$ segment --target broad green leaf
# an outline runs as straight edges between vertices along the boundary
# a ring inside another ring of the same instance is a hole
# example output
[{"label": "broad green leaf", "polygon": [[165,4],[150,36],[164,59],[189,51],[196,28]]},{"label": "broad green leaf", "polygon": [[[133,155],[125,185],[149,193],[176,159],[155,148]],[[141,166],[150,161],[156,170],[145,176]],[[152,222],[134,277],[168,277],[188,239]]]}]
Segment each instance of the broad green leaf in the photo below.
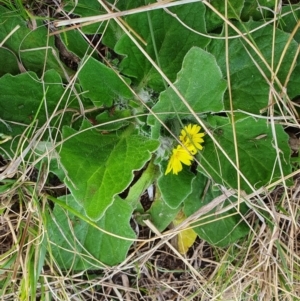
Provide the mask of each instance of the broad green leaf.
[{"label": "broad green leaf", "polygon": [[[298,55],[296,67],[294,69],[290,77],[287,87],[287,92],[290,99],[292,99],[298,103],[299,101],[299,97],[300,93],[299,88],[300,68],[300,58]],[[298,105],[295,106],[295,107],[298,112],[298,114],[300,114]]]},{"label": "broad green leaf", "polygon": [[[232,97],[233,103],[233,108],[253,113],[259,114],[261,110],[267,108],[269,101],[269,94],[270,88],[269,84],[265,79],[245,49],[249,51],[252,57],[271,82],[271,73],[251,47],[241,38],[229,39],[229,65]],[[247,36],[248,39],[251,39],[257,49],[268,63],[271,67],[272,57],[274,58],[274,65],[273,70],[275,71],[280,61],[281,56],[288,42],[290,35],[278,29],[274,30],[272,25],[264,25],[261,29],[254,32]],[[298,45],[293,39],[288,48],[282,61],[277,76],[283,85],[290,70],[291,64],[295,56]],[[226,63],[225,44],[225,40],[213,40],[208,49],[215,57],[224,75],[226,71]],[[250,21],[237,27],[243,32],[246,32],[256,28],[263,23]],[[226,93],[225,100],[225,108],[230,109],[228,93]],[[230,29],[229,35],[234,35],[237,33]],[[273,39],[275,36],[274,49],[274,54],[272,50]]]},{"label": "broad green leaf", "polygon": [[99,14],[99,11],[101,7],[98,0],[79,0],[81,1],[75,0],[70,0],[64,1],[66,0],[63,1],[66,2],[64,6],[64,10],[80,16],[85,17]]},{"label": "broad green leaf", "polygon": [[[72,31],[67,31],[61,34],[57,38],[56,43],[62,43],[62,44],[70,54],[74,56],[73,61],[78,62],[86,56],[86,55],[90,55],[93,49],[83,37],[80,32],[75,30],[70,30]],[[98,57],[97,53],[94,51],[92,55],[95,59]]]},{"label": "broad green leaf", "polygon": [[79,218],[84,214],[84,210],[76,201],[73,196],[67,195],[66,197],[62,197],[61,201],[72,208],[72,212],[65,209],[56,203],[53,212],[47,219],[47,231],[49,239],[51,243],[51,253],[61,269],[71,269],[75,270],[96,269],[103,267],[103,264],[114,265],[123,261],[126,257],[129,248],[132,243],[129,239],[135,238],[135,234],[131,227],[129,222],[132,214],[132,209],[130,205],[117,197],[101,219],[95,224],[101,229],[124,238],[118,238],[103,232],[95,227],[84,219]]},{"label": "broad green leaf", "polygon": [[[238,0],[227,0],[227,18],[230,19],[234,19],[238,20],[240,16],[242,10],[244,6],[244,1]],[[223,25],[224,21],[212,10],[209,8],[207,8],[205,16],[206,17],[206,21],[207,31],[209,32]],[[220,13],[224,16],[225,16],[225,1],[211,1],[211,5]]]},{"label": "broad green leaf", "polygon": [[158,146],[158,142],[136,134],[130,128],[123,132],[107,134],[102,134],[94,130],[90,129],[81,132],[77,132],[68,127],[64,127],[63,134],[64,138],[74,135],[64,142],[60,154],[62,164],[67,173],[65,182],[77,202],[83,206],[87,215],[94,220],[97,220],[103,216],[108,207],[112,205],[115,196],[120,193],[129,186],[133,178],[133,171],[141,169],[151,157],[151,152],[155,151]]},{"label": "broad green leaf", "polygon": [[[226,89],[226,83],[213,55],[201,49],[202,48],[193,47],[187,53],[183,61],[182,68],[178,74],[176,82],[174,84],[175,86],[196,113],[213,112],[217,112],[223,110],[223,95]],[[186,118],[189,111],[170,86],[167,90],[161,93],[159,101],[153,108],[154,113],[159,113],[159,117],[163,122],[164,120],[176,117],[179,113],[179,117]],[[154,116],[149,116],[148,120],[149,124],[153,125],[155,121]]]},{"label": "broad green leaf", "polygon": [[[111,19],[102,34],[103,34],[103,44],[107,45],[109,48],[114,49],[114,48],[116,44],[121,38],[124,34],[124,33],[123,29],[119,26],[115,20]],[[113,0],[109,0],[106,2],[110,2],[114,7],[116,7],[115,11],[124,11],[141,6],[144,6],[146,2],[142,2],[142,0],[135,0],[119,1],[117,2]]]},{"label": "broad green leaf", "polygon": [[[282,9],[282,14],[284,14],[288,12],[291,12],[287,15],[282,17],[279,22],[278,27],[286,32],[290,34],[294,31],[300,18],[300,4],[296,4],[298,5],[288,6],[284,6]],[[290,99],[292,99],[300,95],[299,89],[300,67],[300,58],[298,53],[297,62],[297,63],[293,70],[293,71],[289,79],[287,87],[287,93]],[[298,29],[295,33],[294,37],[293,37],[296,42],[300,44],[300,30]],[[290,67],[293,61],[290,61]]]},{"label": "broad green leaf", "polygon": [[115,49],[114,48],[116,44],[121,38],[123,36],[124,32],[116,22],[113,19],[109,21],[109,24],[103,33],[103,44],[107,46],[111,49]]},{"label": "broad green leaf", "polygon": [[[97,37],[101,32],[101,43],[102,43],[112,49],[113,49],[116,43],[121,37],[125,33],[116,22],[112,19],[107,22],[100,22],[86,26],[81,27],[81,31],[87,34],[96,34],[95,37]],[[66,1],[66,5],[64,7],[64,11],[71,12],[81,17],[86,17],[107,14],[107,11],[101,7],[101,3],[96,0],[81,0],[79,1],[73,0],[71,1]],[[131,0],[117,2],[112,0],[105,1],[106,5],[109,2],[115,7],[116,7],[115,11],[123,11],[132,8],[139,3],[135,0]],[[76,48],[77,53],[83,49],[78,48],[75,44],[71,46]],[[76,33],[75,29],[74,31],[69,31]]]},{"label": "broad green leaf", "polygon": [[[84,64],[78,75],[79,81],[85,93],[84,95],[92,100],[95,106],[103,106],[108,107],[112,106],[115,99],[128,99],[132,97],[132,94],[128,87],[125,84],[113,70],[93,58],[89,58]],[[127,79],[126,81],[128,84],[129,82]]]},{"label": "broad green leaf", "polygon": [[0,77],[8,73],[9,73],[12,75],[16,75],[21,72],[18,64],[18,59],[14,52],[7,48],[0,48]]},{"label": "broad green leaf", "polygon": [[[221,247],[224,247],[235,242],[249,232],[249,228],[243,221],[240,215],[236,210],[232,209],[222,214],[215,214],[216,209],[220,210],[230,204],[230,200],[218,206],[203,216],[201,216],[199,222],[195,223],[199,226],[192,229],[197,233],[199,237],[211,244]],[[192,186],[192,192],[184,202],[184,212],[188,217],[204,206],[210,203],[215,198],[222,194],[221,192],[210,184],[207,182],[209,181],[205,176],[198,174]],[[241,206],[244,212],[247,209],[243,206]],[[204,217],[209,215],[213,215],[209,217]]]},{"label": "broad green leaf", "polygon": [[[4,40],[12,30],[18,26],[21,27],[17,30],[5,41],[4,46],[14,52],[17,57],[20,57],[21,62],[27,71],[32,71],[41,76],[45,69],[47,70],[52,69],[56,70],[63,79],[65,74],[62,68],[63,64],[59,60],[59,55],[54,42],[54,37],[49,37],[48,30],[41,21],[37,20],[37,28],[32,30],[30,28],[33,24],[27,24],[19,15],[11,15],[11,12],[0,5],[0,22],[1,26],[0,37],[0,41]],[[64,68],[70,75],[74,73],[71,69],[64,67]]]},{"label": "broad green leaf", "polygon": [[[60,101],[65,90],[64,89],[59,75],[53,69],[44,74],[43,80],[41,80],[32,72],[23,73],[19,75],[15,76],[8,74],[0,78],[0,106],[1,110],[0,121],[0,133],[9,136],[13,138],[14,145],[11,150],[10,140],[0,146],[10,153],[14,151],[20,136],[29,125],[33,122],[32,129],[41,127],[56,109],[56,112],[66,107],[67,102],[65,97]],[[70,123],[71,113],[64,112],[62,124]],[[57,127],[57,121],[63,116],[59,115],[50,122],[50,126]],[[78,104],[74,103],[72,108],[78,108]],[[37,113],[37,117],[34,123],[34,118]]]},{"label": "broad green leaf", "polygon": [[175,209],[168,206],[166,202],[161,198],[161,194],[160,193],[159,188],[156,189],[155,197],[154,201],[147,213],[149,213],[151,221],[159,231],[164,231],[171,223],[175,218],[177,214],[181,209],[180,205]]},{"label": "broad green leaf", "polygon": [[190,194],[191,190],[191,184],[195,176],[190,170],[190,166],[183,166],[183,170],[178,173],[178,175],[175,175],[171,172],[165,176],[165,172],[167,163],[165,161],[162,165],[162,174],[159,178],[157,183],[161,193],[161,196],[168,206],[175,209],[179,207],[186,197]]},{"label": "broad green leaf", "polygon": [[132,111],[128,109],[124,109],[114,108],[113,111],[109,110],[103,112],[96,116],[96,120],[98,124],[101,124],[101,130],[106,130],[110,131],[117,130],[123,127],[128,125],[132,119],[127,118],[129,119],[128,120],[125,118],[132,116],[131,112]]},{"label": "broad green leaf", "polygon": [[[294,30],[295,29],[300,18],[300,5],[299,3],[294,5],[288,6],[283,6],[281,12],[283,16],[279,19],[278,28],[282,30],[291,34]],[[298,43],[300,43],[300,34],[299,30],[297,30],[294,35],[294,40]]]},{"label": "broad green leaf", "polygon": [[[175,18],[163,10],[155,10],[150,12],[140,13],[129,16],[125,19],[127,24],[140,35],[147,45],[140,43],[145,50],[156,62],[171,81],[175,80],[176,74],[181,68],[183,58],[192,46],[204,47],[208,44],[209,39],[202,37],[183,25]],[[134,83],[140,88],[148,86],[157,91],[163,90],[165,86],[161,77],[144,55],[135,45],[126,34],[118,41],[114,50],[118,53],[126,56],[123,60],[120,66],[122,73],[135,79]],[[200,3],[187,4],[168,9],[174,14],[186,25],[201,33],[206,33],[204,16],[205,12],[205,6]],[[140,6],[145,5],[145,1],[140,1]],[[155,54],[155,47],[157,51],[157,58]],[[153,40],[151,33],[153,31]]]},{"label": "broad green leaf", "polygon": [[[81,1],[75,0],[64,0],[64,2],[66,2],[64,6],[64,11],[68,12],[69,14],[71,13],[79,16],[82,17],[94,16],[104,12],[101,8],[99,1],[95,0],[79,0]],[[98,33],[99,30],[102,24],[101,22],[93,24],[87,26],[83,26],[81,29],[84,33],[89,34],[93,34]]]},{"label": "broad green leaf", "polygon": [[[277,180],[281,178],[279,164],[279,160],[282,167],[283,175],[288,175],[291,171],[291,167],[289,163],[290,153],[288,142],[289,137],[284,131],[281,125],[275,125],[276,137],[279,150],[279,158],[277,157],[271,125],[264,119],[256,119],[249,117],[238,121],[235,125],[239,162],[239,169],[254,188],[258,188]],[[205,146],[203,151],[200,156],[200,165],[198,169],[205,173],[217,183],[228,187],[237,188],[237,173],[235,169],[220,150],[215,145],[208,135],[205,139]],[[233,140],[233,130],[228,118],[215,116],[211,118],[211,124],[215,124],[211,128],[214,138],[218,141],[229,157],[235,163],[236,159]],[[241,189],[249,193],[252,191],[248,184],[241,178]]]},{"label": "broad green leaf", "polygon": [[275,10],[275,6],[276,0],[245,0],[244,3],[244,7],[241,14],[241,19],[245,21],[248,21],[249,19],[258,20],[264,20],[264,19],[273,17],[272,11],[270,10]]}]

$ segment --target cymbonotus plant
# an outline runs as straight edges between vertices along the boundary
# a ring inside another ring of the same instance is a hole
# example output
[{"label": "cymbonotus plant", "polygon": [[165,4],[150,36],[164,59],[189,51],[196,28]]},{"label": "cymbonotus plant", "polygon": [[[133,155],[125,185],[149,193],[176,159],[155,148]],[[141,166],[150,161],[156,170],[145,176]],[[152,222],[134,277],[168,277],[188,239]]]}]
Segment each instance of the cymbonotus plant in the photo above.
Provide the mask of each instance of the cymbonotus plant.
[{"label": "cymbonotus plant", "polygon": [[[156,236],[148,241],[177,237],[174,250],[185,255],[196,240],[203,241],[213,248],[229,248],[254,232],[254,224],[265,223],[274,231],[276,222],[272,212],[282,206],[269,208],[265,196],[279,185],[290,187],[298,167],[291,163],[291,139],[298,139],[298,132],[292,134],[288,131],[298,125],[299,67],[299,5],[287,4],[280,8],[277,1],[157,1],[132,0],[124,1],[63,1],[59,4],[35,6],[24,1],[23,11],[31,18],[26,18],[5,0],[0,3],[0,108],[1,192],[9,201],[0,213],[30,211],[30,221],[24,225],[24,212],[20,213],[20,231],[29,231],[27,252],[20,251],[18,260],[28,259],[30,264],[21,267],[35,277],[33,282],[22,281],[22,286],[37,288],[39,280],[48,281],[41,266],[59,271],[57,275],[72,272],[101,270],[129,260],[136,243],[141,241],[139,230],[149,227]],[[6,179],[14,180],[14,192],[23,183],[34,196],[29,203],[24,197],[16,207],[16,198],[9,197],[11,188]],[[34,234],[40,237],[37,241],[42,257],[40,261],[32,247]],[[22,236],[15,236],[12,245],[17,251]],[[8,283],[0,278],[0,284],[9,294]],[[18,294],[22,300],[29,300],[21,289]],[[70,293],[61,283],[63,297]],[[280,211],[280,218],[287,218],[287,211]],[[3,268],[12,269],[11,262],[7,261]]]}]

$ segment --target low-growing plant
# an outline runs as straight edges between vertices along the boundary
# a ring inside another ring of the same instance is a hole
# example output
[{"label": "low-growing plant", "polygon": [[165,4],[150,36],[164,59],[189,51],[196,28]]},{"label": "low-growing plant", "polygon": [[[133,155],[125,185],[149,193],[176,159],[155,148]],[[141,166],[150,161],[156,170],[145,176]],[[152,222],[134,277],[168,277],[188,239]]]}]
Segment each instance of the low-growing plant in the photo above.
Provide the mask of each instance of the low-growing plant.
[{"label": "low-growing plant", "polygon": [[[292,185],[293,167],[286,125],[297,127],[297,104],[291,100],[299,94],[299,5],[287,5],[279,7],[278,1],[166,1],[162,3],[154,1],[81,1],[61,1],[64,14],[53,11],[51,16],[32,18],[38,11],[31,11],[26,15],[12,13],[13,7],[4,2],[0,7],[0,89],[0,119],[1,157],[7,165],[0,174],[4,195],[11,188],[6,181],[11,177],[17,186],[19,181],[31,181],[34,206],[33,213],[42,216],[42,224],[27,222],[32,235],[44,235],[39,240],[41,256],[30,268],[40,271],[42,266],[48,264],[66,271],[95,270],[118,264],[125,260],[131,246],[139,239],[132,222],[143,225],[146,219],[162,234],[173,223],[175,233],[179,234],[177,248],[184,255],[197,237],[216,247],[225,247],[233,244],[253,231],[249,216],[254,213],[256,221],[262,220],[273,226],[263,195],[281,183],[286,187]],[[53,178],[65,185],[64,194],[59,194],[51,190]],[[148,207],[142,205],[140,197],[148,190]],[[26,287],[37,288],[37,273],[32,284],[24,283]],[[39,256],[28,247],[29,257]],[[5,280],[1,280],[0,286],[6,287]],[[27,300],[25,294],[20,293],[21,299]],[[3,212],[12,206],[7,204]]]}]

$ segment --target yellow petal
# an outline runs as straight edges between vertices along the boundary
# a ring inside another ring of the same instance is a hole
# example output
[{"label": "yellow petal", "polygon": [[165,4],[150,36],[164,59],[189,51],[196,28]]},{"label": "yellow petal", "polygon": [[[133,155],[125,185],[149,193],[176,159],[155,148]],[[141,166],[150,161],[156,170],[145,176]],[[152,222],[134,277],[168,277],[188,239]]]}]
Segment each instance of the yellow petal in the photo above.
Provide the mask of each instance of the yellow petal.
[{"label": "yellow petal", "polygon": [[199,125],[194,125],[190,124],[186,126],[181,130],[181,134],[179,137],[180,140],[183,144],[192,154],[196,154],[198,150],[202,150],[203,148],[201,144],[205,141],[201,138],[206,134],[198,132],[202,129]]},{"label": "yellow petal", "polygon": [[165,175],[169,173],[172,169],[173,170],[173,174],[177,174],[176,175],[183,169],[182,164],[182,163],[186,165],[190,166],[193,159],[193,156],[184,148],[180,145],[179,145],[174,149],[173,149],[171,157],[170,157],[168,165],[166,170]]}]

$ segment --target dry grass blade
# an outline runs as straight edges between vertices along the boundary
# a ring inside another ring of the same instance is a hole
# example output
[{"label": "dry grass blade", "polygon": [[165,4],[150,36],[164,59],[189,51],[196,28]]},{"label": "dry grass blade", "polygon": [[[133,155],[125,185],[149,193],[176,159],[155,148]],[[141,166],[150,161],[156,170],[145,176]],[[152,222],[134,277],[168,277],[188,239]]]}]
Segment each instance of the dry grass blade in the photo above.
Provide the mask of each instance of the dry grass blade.
[{"label": "dry grass blade", "polygon": [[[138,13],[143,12],[159,9],[186,4],[195,2],[199,2],[199,0],[180,0],[173,2],[173,0],[163,0],[156,3],[151,4],[141,7],[125,11],[119,12],[112,13],[114,12],[112,12],[105,15],[93,16],[84,18],[80,18],[68,20],[58,21],[54,22],[55,27],[59,27],[74,24],[83,23],[87,22],[87,26],[95,22],[100,22],[111,19]],[[84,24],[81,25],[84,26]]]}]

